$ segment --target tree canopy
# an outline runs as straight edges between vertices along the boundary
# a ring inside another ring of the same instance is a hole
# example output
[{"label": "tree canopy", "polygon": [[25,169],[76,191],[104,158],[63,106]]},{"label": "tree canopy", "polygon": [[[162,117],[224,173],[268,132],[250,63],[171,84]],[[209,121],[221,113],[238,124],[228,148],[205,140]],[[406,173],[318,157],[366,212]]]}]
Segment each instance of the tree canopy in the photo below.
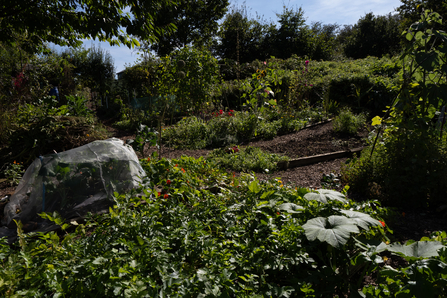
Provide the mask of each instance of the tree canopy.
[{"label": "tree canopy", "polygon": [[160,56],[164,56],[169,54],[175,50],[183,47],[191,43],[198,47],[201,47],[210,44],[217,31],[219,26],[218,21],[226,14],[229,0],[183,0],[178,2],[175,7],[164,7],[158,11],[154,18],[154,26],[162,28],[174,23],[176,29],[166,34],[160,31],[155,33],[157,42],[149,41],[149,48],[154,51]]},{"label": "tree canopy", "polygon": [[276,30],[274,24],[268,24],[258,16],[256,19],[249,18],[245,5],[240,7],[232,7],[230,12],[226,14],[226,15],[218,33],[219,41],[217,45],[215,45],[215,54],[220,57],[234,60],[243,63],[250,62],[256,59],[264,59],[269,57],[271,48],[266,46],[268,37]]},{"label": "tree canopy", "polygon": [[[395,54],[400,51],[401,30],[399,29],[400,19],[399,15],[374,16],[374,13],[367,13],[364,17],[360,18],[356,25],[349,27],[345,27],[342,37],[345,41],[344,51],[346,56],[356,59],[372,56],[380,57],[386,54]],[[348,36],[345,36],[347,31],[349,31]]]},{"label": "tree canopy", "polygon": [[122,44],[132,47],[139,44],[135,37],[143,39],[153,39],[164,31],[169,31],[176,27],[170,24],[159,26],[154,25],[154,18],[157,12],[173,5],[175,0],[149,0],[145,1],[135,0],[118,0],[114,1],[104,0],[2,0],[0,6],[0,42],[14,44],[17,35],[24,35],[29,39],[30,43],[38,47],[48,42],[63,46],[75,46],[80,45],[82,39],[97,39],[101,41],[108,41],[111,45]]},{"label": "tree canopy", "polygon": [[[401,28],[400,26],[401,31],[406,30],[414,23],[419,21],[424,9],[428,9],[438,13],[445,18],[447,15],[447,2],[438,0],[401,0],[402,4],[396,9],[402,17]],[[441,24],[435,26],[435,30],[436,29],[447,31],[447,26],[445,22],[441,26]]]}]

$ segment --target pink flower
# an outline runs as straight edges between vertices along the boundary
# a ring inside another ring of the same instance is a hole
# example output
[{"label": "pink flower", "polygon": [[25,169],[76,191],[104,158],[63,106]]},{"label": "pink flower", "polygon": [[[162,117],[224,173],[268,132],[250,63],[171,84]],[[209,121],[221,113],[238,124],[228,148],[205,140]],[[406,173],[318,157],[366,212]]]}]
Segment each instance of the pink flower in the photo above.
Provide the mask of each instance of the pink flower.
[{"label": "pink flower", "polygon": [[305,66],[307,66],[309,62],[307,59],[305,62]]},{"label": "pink flower", "polygon": [[267,65],[267,63],[268,62],[264,61],[264,65]]}]

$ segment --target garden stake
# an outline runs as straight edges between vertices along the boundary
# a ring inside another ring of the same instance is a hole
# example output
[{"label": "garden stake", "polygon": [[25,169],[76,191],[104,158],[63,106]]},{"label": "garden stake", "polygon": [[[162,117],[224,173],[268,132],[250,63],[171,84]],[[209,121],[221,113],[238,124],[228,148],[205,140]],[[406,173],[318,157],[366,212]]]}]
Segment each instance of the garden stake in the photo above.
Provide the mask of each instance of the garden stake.
[{"label": "garden stake", "polygon": [[[42,212],[45,212],[45,185],[43,181],[42,184]],[[39,156],[39,158],[41,162],[41,163],[43,167],[43,157],[41,156]]]}]

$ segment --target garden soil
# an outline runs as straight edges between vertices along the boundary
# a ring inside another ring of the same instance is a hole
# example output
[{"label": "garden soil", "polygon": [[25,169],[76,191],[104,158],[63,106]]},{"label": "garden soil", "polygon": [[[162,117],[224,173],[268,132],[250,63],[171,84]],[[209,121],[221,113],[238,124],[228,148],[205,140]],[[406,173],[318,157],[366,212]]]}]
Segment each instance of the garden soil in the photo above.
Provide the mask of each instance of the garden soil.
[{"label": "garden soil", "polygon": [[[333,132],[332,122],[312,126],[291,134],[278,136],[271,140],[256,140],[239,146],[249,146],[259,147],[268,152],[285,155],[293,159],[357,148],[365,145],[369,130],[365,129],[353,136]],[[428,236],[431,232],[439,230],[447,230],[447,214],[426,211],[422,213],[403,208],[396,211],[396,216],[388,222],[394,233],[395,241],[404,241],[410,239],[418,240],[424,236]],[[275,172],[267,174],[263,173],[257,173],[258,180],[266,180],[279,177],[283,183],[295,186],[316,189],[320,188],[322,180],[324,174],[340,174],[342,165],[347,162],[348,158],[341,158]],[[185,155],[197,158],[201,156],[205,157],[211,150],[179,150],[161,146],[161,156],[169,159],[178,158]],[[136,136],[131,132],[118,130],[104,123],[109,132],[109,137],[116,137],[125,141]],[[0,198],[14,192],[14,187],[10,187],[6,182],[0,182]],[[157,149],[153,147],[145,149],[145,156],[148,156]],[[0,202],[0,210],[3,208]],[[341,190],[343,186],[337,188]]]}]

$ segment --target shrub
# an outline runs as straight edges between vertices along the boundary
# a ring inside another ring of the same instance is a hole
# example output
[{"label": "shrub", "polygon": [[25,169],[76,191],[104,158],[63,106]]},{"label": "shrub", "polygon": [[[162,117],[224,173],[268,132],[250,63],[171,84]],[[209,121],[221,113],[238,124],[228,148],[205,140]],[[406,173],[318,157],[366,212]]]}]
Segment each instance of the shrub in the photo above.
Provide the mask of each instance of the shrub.
[{"label": "shrub", "polygon": [[208,129],[206,123],[202,119],[192,116],[193,117],[188,117],[181,120],[175,125],[171,127],[164,130],[162,134],[163,142],[167,144],[165,145],[172,146],[175,148],[180,148],[201,149],[207,146],[208,133]]},{"label": "shrub", "polygon": [[350,109],[343,109],[335,118],[333,123],[333,127],[334,131],[342,133],[351,134],[357,134],[358,130],[365,126],[366,122],[366,118],[364,114],[354,115]]},{"label": "shrub", "polygon": [[435,207],[446,203],[447,189],[447,152],[445,142],[441,142],[434,134],[420,131],[410,131],[402,130],[387,131],[384,138],[377,144],[371,158],[370,155],[371,149],[365,150],[359,158],[346,165],[342,168],[343,182],[349,184],[351,192],[360,194],[366,199],[373,197],[377,198],[389,206],[417,208]]},{"label": "shrub", "polygon": [[285,161],[289,160],[289,157],[272,154],[262,151],[260,148],[248,146],[244,148],[240,148],[236,146],[227,148],[215,149],[208,155],[207,160],[216,164],[221,168],[241,172],[263,172],[276,170],[278,161]]}]

